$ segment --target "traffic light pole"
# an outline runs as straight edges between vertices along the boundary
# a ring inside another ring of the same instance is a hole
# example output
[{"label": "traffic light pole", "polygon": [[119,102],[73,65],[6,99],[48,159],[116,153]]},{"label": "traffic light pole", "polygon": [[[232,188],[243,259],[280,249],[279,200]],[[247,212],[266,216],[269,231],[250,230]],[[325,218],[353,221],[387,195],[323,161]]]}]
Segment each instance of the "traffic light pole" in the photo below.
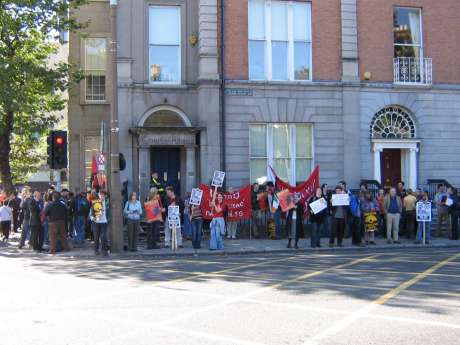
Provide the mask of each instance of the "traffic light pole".
[{"label": "traffic light pole", "polygon": [[118,110],[117,53],[117,27],[116,23],[117,19],[117,0],[110,0],[110,14],[111,36],[110,48],[111,56],[111,98],[109,131],[109,166],[110,190],[109,188],[111,219],[110,228],[111,252],[123,252],[123,232],[122,209],[122,204],[121,187],[119,165],[119,133]]}]

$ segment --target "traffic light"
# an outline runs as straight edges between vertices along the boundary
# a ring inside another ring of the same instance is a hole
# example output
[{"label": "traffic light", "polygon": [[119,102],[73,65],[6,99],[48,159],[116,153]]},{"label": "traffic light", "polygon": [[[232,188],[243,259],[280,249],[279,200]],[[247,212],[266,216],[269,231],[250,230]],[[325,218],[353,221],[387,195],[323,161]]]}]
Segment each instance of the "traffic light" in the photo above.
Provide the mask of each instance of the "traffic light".
[{"label": "traffic light", "polygon": [[48,147],[47,151],[48,155],[47,163],[51,169],[62,169],[67,168],[67,132],[63,131],[54,131],[53,129],[47,139]]}]

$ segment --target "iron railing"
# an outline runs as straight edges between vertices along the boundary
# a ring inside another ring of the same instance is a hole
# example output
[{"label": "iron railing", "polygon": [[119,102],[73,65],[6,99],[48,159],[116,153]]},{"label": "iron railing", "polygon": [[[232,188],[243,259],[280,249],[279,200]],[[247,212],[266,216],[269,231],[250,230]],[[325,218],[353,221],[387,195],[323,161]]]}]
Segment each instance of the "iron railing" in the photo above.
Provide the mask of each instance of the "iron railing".
[{"label": "iron railing", "polygon": [[393,59],[394,71],[394,84],[407,84],[432,85],[432,59],[430,58],[399,57]]}]

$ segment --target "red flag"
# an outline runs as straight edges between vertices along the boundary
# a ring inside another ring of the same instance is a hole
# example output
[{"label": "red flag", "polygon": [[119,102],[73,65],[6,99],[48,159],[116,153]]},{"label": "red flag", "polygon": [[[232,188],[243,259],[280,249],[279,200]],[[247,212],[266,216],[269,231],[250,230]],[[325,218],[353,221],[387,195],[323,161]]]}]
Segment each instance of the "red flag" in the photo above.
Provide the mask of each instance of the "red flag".
[{"label": "red flag", "polygon": [[[239,190],[232,193],[224,192],[225,205],[227,209],[227,220],[232,221],[237,221],[243,219],[250,219],[252,214],[251,199],[251,186],[249,185]],[[203,195],[201,205],[202,212],[204,219],[212,219],[213,215],[211,203],[214,189],[201,183],[200,188],[203,192]]]},{"label": "red flag", "polygon": [[277,189],[282,190],[288,189],[291,193],[300,194],[300,198],[301,202],[306,202],[315,192],[316,188],[320,186],[319,183],[319,166],[316,166],[314,170],[311,174],[307,181],[304,182],[297,186],[292,186],[278,177],[271,167],[276,179],[276,185]]}]

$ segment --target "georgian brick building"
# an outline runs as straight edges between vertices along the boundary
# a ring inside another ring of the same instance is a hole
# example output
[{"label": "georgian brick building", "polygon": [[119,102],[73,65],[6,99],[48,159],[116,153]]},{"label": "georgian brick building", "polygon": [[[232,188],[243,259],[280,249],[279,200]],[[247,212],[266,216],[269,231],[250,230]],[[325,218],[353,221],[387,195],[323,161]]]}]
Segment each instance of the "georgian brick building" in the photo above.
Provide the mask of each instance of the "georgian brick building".
[{"label": "georgian brick building", "polygon": [[[118,84],[120,131],[120,147],[128,162],[127,169],[122,173],[130,188],[145,193],[153,170],[183,193],[190,190],[198,181],[208,181],[214,169],[226,169],[228,185],[240,186],[266,174],[269,164],[284,178],[294,183],[305,179],[316,164],[321,166],[321,180],[332,184],[343,178],[354,188],[361,179],[376,180],[387,186],[401,179],[412,188],[425,184],[428,179],[443,178],[456,185],[460,184],[460,163],[454,158],[460,142],[460,70],[457,66],[460,2],[453,0],[321,0],[299,1],[251,0],[224,0],[222,9],[220,0],[118,0]],[[71,35],[70,61],[82,65],[88,76],[70,95],[69,112],[71,186],[83,189],[92,153],[98,150],[100,121],[108,114],[110,101],[107,90],[115,84],[105,75],[108,32],[108,1],[92,1],[77,13],[83,19],[92,19],[83,36]]]}]

